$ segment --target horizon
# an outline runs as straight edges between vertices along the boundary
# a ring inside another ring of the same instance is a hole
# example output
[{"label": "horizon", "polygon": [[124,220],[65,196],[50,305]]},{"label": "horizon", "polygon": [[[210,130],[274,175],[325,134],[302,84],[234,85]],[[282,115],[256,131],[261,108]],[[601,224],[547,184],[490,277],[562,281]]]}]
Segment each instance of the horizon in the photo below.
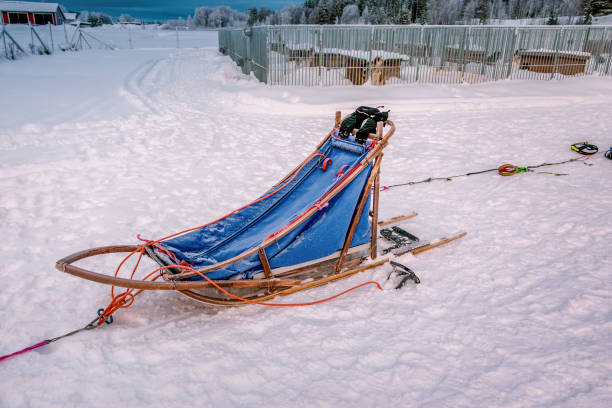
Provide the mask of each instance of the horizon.
[{"label": "horizon", "polygon": [[[72,12],[86,11],[90,12],[101,12],[118,19],[121,14],[128,14],[135,18],[149,21],[185,18],[193,16],[196,8],[207,7],[227,6],[235,10],[246,13],[250,7],[265,7],[277,11],[289,6],[304,3],[299,1],[283,0],[266,0],[262,1],[244,0],[223,0],[217,1],[187,0],[178,0],[169,5],[164,0],[106,0],[102,1],[90,0],[70,0],[64,1],[54,0],[50,2],[57,2]],[[48,2],[44,1],[31,0],[35,2]]]}]

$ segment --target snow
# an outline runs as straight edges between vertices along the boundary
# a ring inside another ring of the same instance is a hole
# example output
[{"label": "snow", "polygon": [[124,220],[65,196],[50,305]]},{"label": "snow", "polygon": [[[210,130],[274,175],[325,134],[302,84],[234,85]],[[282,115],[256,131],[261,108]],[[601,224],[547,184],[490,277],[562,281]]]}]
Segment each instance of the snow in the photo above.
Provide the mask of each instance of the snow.
[{"label": "snow", "polygon": [[[568,175],[532,174],[501,177],[493,173],[395,188],[381,192],[381,220],[417,211],[420,215],[401,224],[419,237],[432,239],[465,230],[467,237],[426,253],[398,258],[420,276],[421,285],[407,284],[402,290],[363,288],[328,303],[305,308],[268,308],[259,306],[214,310],[174,293],[151,292],[139,296],[131,308],[117,312],[114,324],[76,335],[1,363],[0,406],[297,406],[430,406],[435,407],[520,406],[603,407],[612,405],[612,290],[610,248],[612,234],[610,174],[612,163],[599,153],[586,161],[539,169]],[[217,53],[215,33],[203,34],[203,48],[154,48],[153,39],[146,49],[94,50],[0,61],[0,230],[1,240],[0,355],[85,326],[109,300],[109,288],[60,273],[53,268],[57,258],[93,246],[136,242],[136,235],[158,237],[209,221],[253,199],[299,163],[331,128],[335,109],[347,112],[359,105],[387,105],[398,129],[384,155],[382,185],[389,185],[492,168],[507,163],[525,166],[577,157],[568,146],[585,139],[607,150],[612,143],[612,79],[603,77],[568,78],[562,81],[505,81],[476,85],[414,85],[337,88],[268,87],[245,75],[228,58]],[[278,300],[282,302],[303,302],[325,298],[370,279],[383,283],[391,269],[388,265]],[[121,256],[106,256],[84,265],[111,273]]]},{"label": "snow", "polygon": [[612,14],[610,14],[608,15],[596,17],[593,17],[593,24],[596,25],[612,25]]}]

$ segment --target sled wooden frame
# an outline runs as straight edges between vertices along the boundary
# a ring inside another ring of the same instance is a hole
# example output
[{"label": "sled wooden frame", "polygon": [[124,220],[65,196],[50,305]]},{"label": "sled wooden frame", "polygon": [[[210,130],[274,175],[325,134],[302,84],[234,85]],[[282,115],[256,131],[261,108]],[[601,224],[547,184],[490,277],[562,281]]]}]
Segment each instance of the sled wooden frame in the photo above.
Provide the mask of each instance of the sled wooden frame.
[{"label": "sled wooden frame", "polygon": [[[232,258],[198,270],[201,275],[230,265],[254,254],[258,254],[262,263],[264,279],[239,280],[213,280],[220,287],[241,290],[259,290],[255,295],[240,296],[250,300],[263,301],[293,293],[340,279],[381,265],[389,261],[388,257],[372,263],[347,270],[342,268],[362,259],[355,259],[348,261],[347,257],[355,231],[372,186],[377,187],[379,182],[382,152],[395,132],[395,127],[392,121],[385,121],[390,128],[383,137],[383,122],[377,122],[377,132],[368,136],[377,143],[360,162],[356,165],[327,193],[318,202],[319,207],[324,205],[337,195],[373,162],[373,166],[369,178],[365,184],[349,226],[343,247],[338,256],[327,261],[315,260],[307,264],[301,264],[294,270],[285,271],[275,278],[264,249],[286,236],[319,210],[314,206],[273,235],[256,246]],[[88,280],[109,285],[140,290],[174,290],[201,302],[222,306],[245,305],[249,303],[238,299],[227,298],[207,280],[187,281],[183,280],[199,274],[190,271],[173,274],[164,274],[162,282],[120,278],[95,272],[73,265],[77,261],[98,255],[116,253],[130,253],[142,247],[137,245],[117,245],[88,249],[68,256],[56,262],[56,268],[61,271]],[[379,188],[374,188],[373,195],[372,226],[370,248],[370,255],[373,261],[377,256]],[[314,154],[331,138],[340,125],[342,118],[340,112],[336,112],[334,127],[315,149]],[[419,248],[419,253],[457,239],[466,234],[465,233]],[[309,271],[316,271],[322,275],[305,283],[300,279],[287,279],[293,275],[308,275]],[[290,178],[311,156],[299,165],[273,187],[277,187]],[[221,297],[204,295],[194,291],[212,289]],[[146,250],[143,254],[152,257]],[[411,218],[414,214],[403,218]]]}]

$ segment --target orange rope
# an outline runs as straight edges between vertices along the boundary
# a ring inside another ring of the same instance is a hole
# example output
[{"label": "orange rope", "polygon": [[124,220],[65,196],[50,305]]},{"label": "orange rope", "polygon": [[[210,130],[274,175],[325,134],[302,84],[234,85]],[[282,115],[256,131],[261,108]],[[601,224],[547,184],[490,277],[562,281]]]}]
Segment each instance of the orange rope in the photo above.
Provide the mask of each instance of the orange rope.
[{"label": "orange rope", "polygon": [[[182,269],[196,273],[208,281],[213,286],[220,291],[230,297],[247,303],[275,307],[292,307],[309,306],[324,303],[330,301],[354,290],[370,284],[376,285],[379,290],[383,290],[378,282],[374,281],[365,282],[327,298],[305,303],[269,303],[250,300],[231,293],[227,291],[213,281],[201,272],[189,267],[181,265],[171,265],[158,268],[143,279],[144,280],[161,271],[166,269],[175,268]],[[133,289],[128,289],[124,292],[112,298],[111,302],[101,314],[98,320],[97,325],[101,324],[108,320],[119,308],[128,308],[134,301],[135,297],[142,293],[144,290],[139,290],[132,294]],[[163,275],[159,274],[152,279],[154,281]]]}]

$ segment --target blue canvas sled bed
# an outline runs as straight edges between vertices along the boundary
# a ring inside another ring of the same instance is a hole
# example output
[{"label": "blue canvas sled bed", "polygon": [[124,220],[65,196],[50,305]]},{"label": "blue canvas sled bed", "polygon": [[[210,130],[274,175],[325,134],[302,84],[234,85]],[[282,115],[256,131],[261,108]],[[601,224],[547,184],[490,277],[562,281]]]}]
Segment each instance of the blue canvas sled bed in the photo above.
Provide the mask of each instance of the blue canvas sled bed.
[{"label": "blue canvas sled bed", "polygon": [[[98,282],[135,289],[158,290],[176,290],[200,301],[220,305],[244,304],[244,302],[227,296],[213,286],[228,287],[249,299],[265,300],[344,277],[364,269],[355,265],[368,255],[376,259],[377,246],[378,181],[383,151],[396,129],[391,121],[385,121],[389,128],[383,136],[383,122],[378,123],[376,134],[371,134],[365,145],[355,142],[354,137],[339,139],[337,133],[341,118],[338,111],[334,128],[305,160],[284,178],[252,203],[222,219],[202,227],[150,245],[125,245],[94,248],[71,255],[57,262],[56,267],[65,272]],[[143,248],[147,255],[165,268],[160,281],[136,280],[95,273],[74,265],[77,260],[96,255],[117,252],[133,252]]]}]

